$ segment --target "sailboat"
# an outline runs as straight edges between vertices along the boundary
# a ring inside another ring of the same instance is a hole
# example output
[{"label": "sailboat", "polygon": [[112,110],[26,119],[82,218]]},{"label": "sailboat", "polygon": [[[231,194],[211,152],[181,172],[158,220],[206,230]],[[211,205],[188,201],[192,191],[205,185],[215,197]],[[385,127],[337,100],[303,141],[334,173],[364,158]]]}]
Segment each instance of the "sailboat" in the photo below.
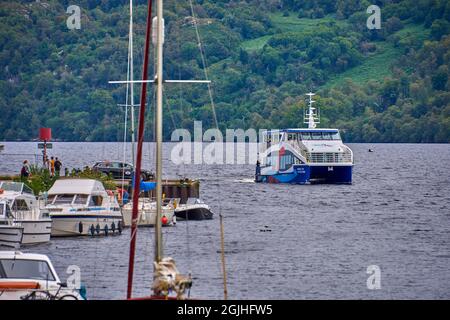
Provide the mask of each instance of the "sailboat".
[{"label": "sailboat", "polygon": [[[148,0],[148,6],[142,80],[112,81],[108,83],[142,83],[141,90],[138,123],[138,134],[133,185],[131,232],[127,292],[127,299],[169,300],[186,298],[186,292],[192,287],[192,280],[190,275],[186,276],[179,273],[174,258],[163,256],[162,239],[162,212],[163,206],[162,183],[162,123],[163,83],[207,83],[209,88],[209,82],[205,68],[206,80],[163,80],[163,54],[164,34],[163,1],[157,0],[157,16],[152,21],[152,0]],[[140,178],[145,120],[147,83],[156,84],[156,108],[155,117],[156,151],[156,179],[155,183],[156,199],[155,244],[154,267],[152,291],[152,295],[141,298],[132,298],[136,242],[137,236],[139,196],[141,185]],[[156,62],[156,74],[153,80],[148,80],[148,65],[149,59],[150,37],[156,48],[157,57]],[[222,267],[224,282],[224,295],[227,299],[226,277],[224,253],[223,220],[220,214],[221,232]],[[131,11],[132,1],[130,0],[130,13]]]},{"label": "sailboat", "polygon": [[[156,130],[156,182],[155,186],[156,194],[155,248],[154,265],[154,279],[152,287],[153,295],[140,299],[184,299],[186,290],[190,288],[192,284],[192,280],[190,276],[181,275],[178,271],[173,258],[163,256],[162,243],[162,207],[163,203],[162,194],[162,116],[163,94],[163,83],[168,81],[164,81],[163,76],[163,47],[164,39],[163,0],[157,0],[157,16],[152,20],[152,0],[149,0],[147,16],[142,81],[110,81],[110,83],[142,83],[141,89],[139,115],[138,122],[138,134],[133,187],[130,249],[127,294],[127,299],[131,299],[132,295],[135,253],[137,234],[139,196],[141,184],[140,177],[145,121],[146,99],[147,83],[154,83],[156,86],[156,117],[155,122]],[[157,51],[156,74],[154,80],[148,80],[148,65],[149,59],[150,37],[152,34],[152,24],[154,29],[152,38]],[[176,292],[176,296],[169,296],[172,292]]]},{"label": "sailboat", "polygon": [[[130,0],[130,13],[129,36],[128,58],[127,73],[127,78],[126,103],[118,106],[125,106],[124,138],[123,162],[125,162],[126,152],[127,121],[128,107],[130,107],[131,137],[131,151],[133,165],[136,169],[135,171],[139,172],[136,167],[135,166],[135,130],[134,107],[139,105],[134,105],[134,77],[133,48],[133,1]],[[148,227],[156,225],[156,209],[157,205],[155,200],[150,198],[139,197],[138,202],[139,213],[138,215],[137,222],[138,226]],[[165,204],[162,210],[162,215],[161,219],[164,226],[170,226],[176,223],[173,202]],[[132,217],[133,201],[126,203],[122,203],[122,212],[124,227],[132,226]],[[143,192],[153,190],[156,185],[153,183],[141,182],[139,191]],[[125,166],[122,170],[122,184],[121,189],[124,190]],[[131,104],[127,104],[130,100]]]}]

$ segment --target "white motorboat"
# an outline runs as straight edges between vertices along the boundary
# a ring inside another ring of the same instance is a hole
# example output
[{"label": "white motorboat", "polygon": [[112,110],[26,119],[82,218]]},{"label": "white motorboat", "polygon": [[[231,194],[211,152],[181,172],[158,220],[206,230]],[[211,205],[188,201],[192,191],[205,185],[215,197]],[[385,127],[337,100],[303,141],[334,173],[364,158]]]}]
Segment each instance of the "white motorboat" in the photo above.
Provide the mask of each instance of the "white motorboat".
[{"label": "white motorboat", "polygon": [[14,220],[12,216],[10,207],[6,200],[0,200],[0,246],[4,246],[13,248],[17,249],[20,248],[23,236],[23,227],[14,223]]},{"label": "white motorboat", "polygon": [[48,192],[48,196],[46,208],[49,210],[49,215],[53,221],[51,235],[56,236],[106,235],[118,233],[122,232],[122,214],[117,200],[112,192],[107,192],[101,182],[93,179],[58,179]]},{"label": "white motorboat", "polygon": [[[139,210],[137,221],[137,225],[141,227],[151,227],[155,225],[156,221],[157,210],[156,201],[149,198],[139,198],[138,210]],[[173,203],[169,202],[161,207],[161,222],[163,226],[170,226],[176,223]],[[131,226],[132,206],[132,201],[123,206],[122,210],[124,225],[125,227]]]},{"label": "white motorboat", "polygon": [[178,204],[175,209],[175,215],[177,219],[188,220],[205,220],[213,218],[213,214],[209,206],[201,200],[197,198],[188,198],[186,203]]},{"label": "white motorboat", "polygon": [[61,283],[60,279],[48,257],[40,254],[24,253],[17,251],[0,251],[0,300],[84,300],[82,292],[82,286],[76,287],[76,283],[68,289],[67,284]]},{"label": "white motorboat", "polygon": [[23,183],[17,182],[3,181],[5,182],[0,182],[0,200],[4,200],[9,203],[11,214],[14,219],[14,224],[23,227],[23,232],[22,245],[44,243],[50,241],[51,228],[52,222],[48,214],[48,210],[41,208],[42,202],[33,194],[32,190]]}]

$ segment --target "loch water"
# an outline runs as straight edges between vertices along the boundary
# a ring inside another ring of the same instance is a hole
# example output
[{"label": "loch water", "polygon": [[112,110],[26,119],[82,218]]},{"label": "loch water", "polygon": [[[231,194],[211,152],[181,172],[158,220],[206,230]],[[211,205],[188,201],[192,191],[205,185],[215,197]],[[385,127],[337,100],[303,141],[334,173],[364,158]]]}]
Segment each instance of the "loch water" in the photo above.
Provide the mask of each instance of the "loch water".
[{"label": "loch water", "polygon": [[[229,299],[450,299],[450,144],[348,144],[354,151],[355,162],[352,185],[281,185],[253,183],[254,164],[221,165],[193,164],[175,165],[170,159],[172,144],[167,142],[164,146],[164,176],[168,178],[186,177],[201,179],[201,198],[210,205],[215,213],[214,219],[207,221],[179,221],[176,226],[163,228],[164,254],[174,257],[182,273],[191,273],[194,279],[191,297],[220,300],[223,296],[220,250],[220,237],[219,212],[224,216],[226,261]],[[80,266],[82,283],[86,285],[89,299],[123,299],[126,293],[130,233],[128,228],[121,236],[97,237],[53,238],[51,243],[21,248],[25,252],[35,252],[49,255],[61,278],[67,278],[66,270],[69,265]],[[123,143],[83,143],[55,142],[49,154],[60,158],[66,167],[79,168],[106,159],[120,160],[123,156]],[[152,284],[154,228],[139,228],[134,287],[134,296],[148,295]],[[33,154],[39,154],[36,142],[4,142],[5,149],[0,155],[0,174],[18,173],[25,158],[33,161]],[[368,266],[379,266],[382,288],[375,290],[367,289]],[[144,168],[153,169],[154,145],[146,143],[144,147]],[[128,145],[127,160],[131,159]]]}]

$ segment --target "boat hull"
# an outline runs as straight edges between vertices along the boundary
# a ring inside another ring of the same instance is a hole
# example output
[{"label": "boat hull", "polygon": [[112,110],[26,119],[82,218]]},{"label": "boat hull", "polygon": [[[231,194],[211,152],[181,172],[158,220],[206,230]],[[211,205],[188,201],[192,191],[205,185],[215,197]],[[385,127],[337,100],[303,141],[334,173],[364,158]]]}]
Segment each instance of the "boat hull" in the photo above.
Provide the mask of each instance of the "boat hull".
[{"label": "boat hull", "polygon": [[256,176],[255,182],[274,183],[304,184],[317,184],[321,183],[326,184],[352,184],[352,171],[353,165],[330,165],[316,165],[312,166],[308,165],[295,165],[289,172],[277,172],[273,174]]},{"label": "boat hull", "polygon": [[17,249],[20,248],[23,236],[23,227],[19,226],[4,225],[0,225],[0,246],[3,246]]},{"label": "boat hull", "polygon": [[193,208],[177,208],[175,211],[175,215],[177,219],[184,220],[209,220],[213,218],[213,213],[208,208],[202,207],[195,207]]},{"label": "boat hull", "polygon": [[115,215],[97,214],[51,214],[52,223],[51,236],[56,237],[83,236],[111,235],[121,233],[121,229],[123,225],[122,218],[120,214]]},{"label": "boat hull", "polygon": [[50,240],[52,224],[52,219],[43,219],[41,220],[15,220],[15,223],[23,227],[23,233],[22,244],[24,245],[44,243],[49,242]]},{"label": "boat hull", "polygon": [[[137,223],[138,227],[153,227],[156,222],[156,208],[143,208],[145,209],[139,208],[139,215]],[[132,217],[131,202],[127,207],[122,209],[124,225],[126,227],[131,227],[131,215]],[[168,223],[162,225],[172,225],[174,218],[174,209],[162,208],[162,216],[167,218]]]}]

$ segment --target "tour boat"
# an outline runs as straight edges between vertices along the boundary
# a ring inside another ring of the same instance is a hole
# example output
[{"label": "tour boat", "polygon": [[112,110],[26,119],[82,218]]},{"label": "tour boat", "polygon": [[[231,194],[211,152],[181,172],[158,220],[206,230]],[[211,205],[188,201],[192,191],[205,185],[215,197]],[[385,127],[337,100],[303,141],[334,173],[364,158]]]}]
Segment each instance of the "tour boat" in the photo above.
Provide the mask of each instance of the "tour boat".
[{"label": "tour boat", "polygon": [[4,182],[0,182],[0,200],[4,200],[8,202],[11,215],[16,226],[23,226],[23,236],[21,244],[35,244],[49,242],[50,238],[52,222],[48,214],[48,210],[44,209],[42,201],[35,196],[30,188],[21,182],[2,181]]},{"label": "tour boat", "polygon": [[17,251],[0,251],[0,300],[84,300],[82,292],[83,288],[67,288],[66,284],[62,284],[49,258],[45,255],[29,253],[24,253]]},{"label": "tour boat", "polygon": [[122,231],[122,217],[119,205],[116,198],[112,192],[107,192],[101,182],[93,179],[58,179],[48,192],[47,207],[50,217],[53,221],[51,235],[56,236],[105,235],[117,233]]},{"label": "tour boat", "polygon": [[305,114],[305,123],[308,123],[308,128],[270,130],[263,132],[263,138],[261,151],[256,168],[255,181],[259,182],[300,184],[313,183],[352,184],[353,153],[351,149],[343,143],[338,129],[321,129],[315,127],[320,121],[320,115],[317,109],[313,107],[313,99],[314,93],[308,93],[309,99],[309,109]]},{"label": "tour boat", "polygon": [[177,219],[186,220],[207,220],[213,218],[213,214],[209,206],[201,200],[197,198],[188,198],[186,203],[181,203],[176,206],[175,211],[175,215]]}]

